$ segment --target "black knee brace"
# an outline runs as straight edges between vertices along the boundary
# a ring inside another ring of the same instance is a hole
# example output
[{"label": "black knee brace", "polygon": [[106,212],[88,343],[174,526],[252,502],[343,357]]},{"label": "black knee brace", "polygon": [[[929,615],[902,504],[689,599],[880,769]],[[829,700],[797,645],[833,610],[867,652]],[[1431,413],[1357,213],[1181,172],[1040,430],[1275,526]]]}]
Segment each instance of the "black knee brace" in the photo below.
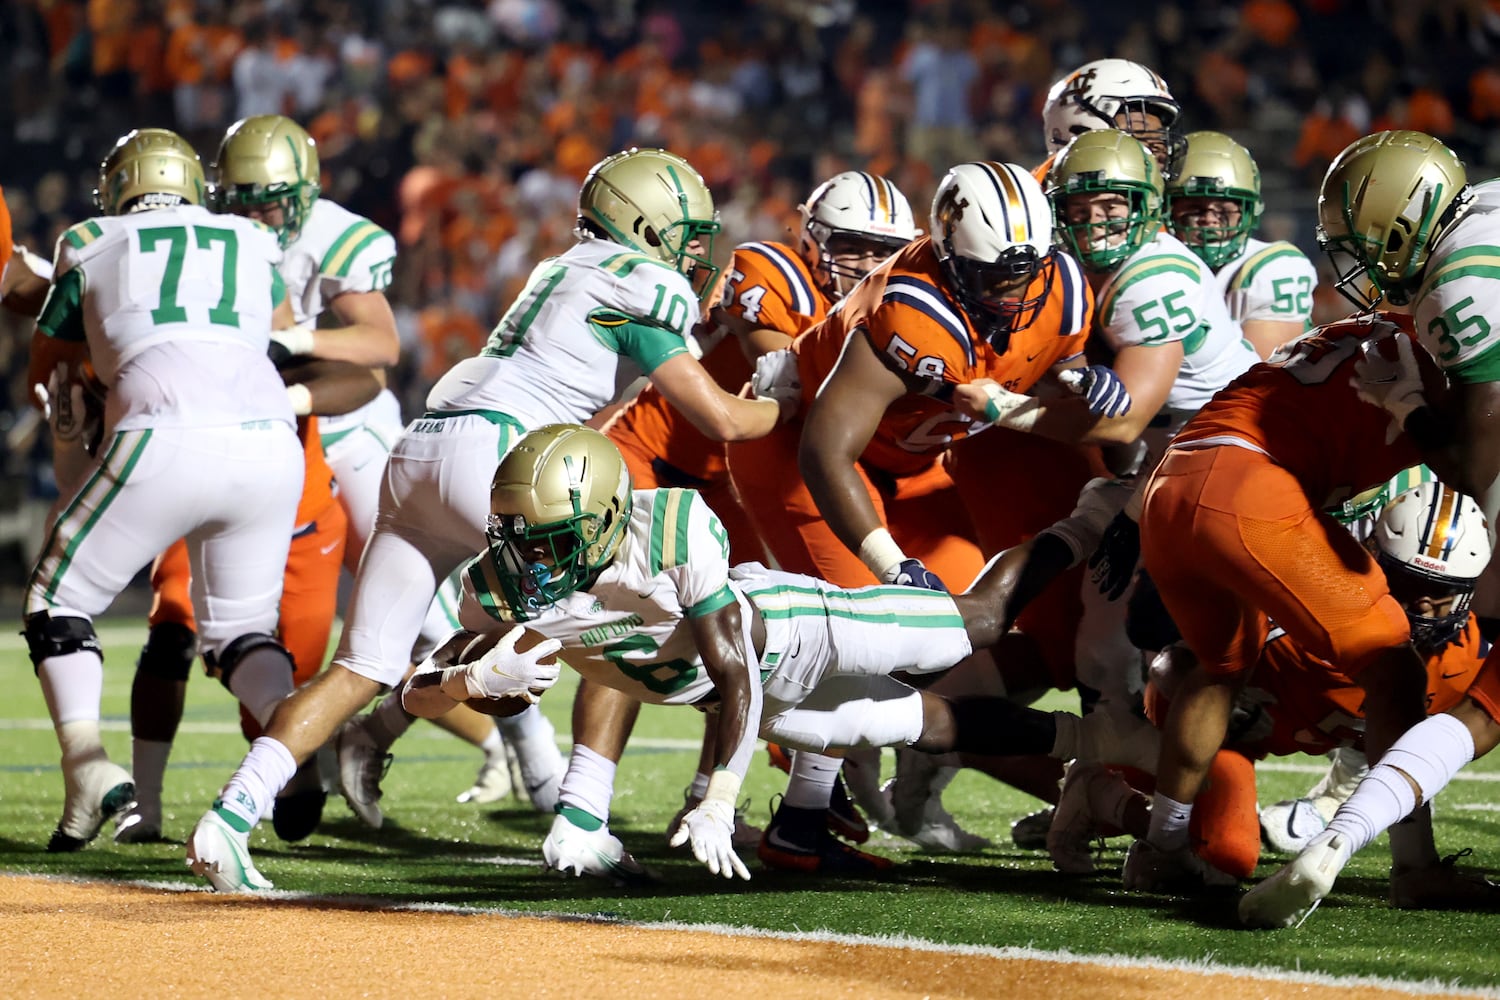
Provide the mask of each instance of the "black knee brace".
[{"label": "black knee brace", "polygon": [[35,670],[45,658],[87,650],[98,654],[102,658],[102,649],[91,621],[85,618],[69,616],[56,618],[48,611],[43,610],[23,617],[23,633],[28,644],[29,654]]},{"label": "black knee brace", "polygon": [[205,651],[204,658],[209,674],[218,678],[226,689],[230,691],[230,679],[234,671],[247,654],[254,650],[265,647],[273,647],[286,658],[289,669],[293,669],[293,660],[288,650],[273,636],[263,633],[247,633],[236,638],[227,644],[216,654],[211,651]]},{"label": "black knee brace", "polygon": [[143,674],[171,681],[186,681],[197,652],[197,637],[195,632],[182,624],[174,622],[164,622],[151,628],[137,663],[137,670]]},{"label": "black knee brace", "polygon": [[1021,755],[1049,753],[1056,740],[1056,726],[1051,713],[1020,706],[1004,698],[979,696],[949,699],[955,723],[955,751],[987,755]]}]

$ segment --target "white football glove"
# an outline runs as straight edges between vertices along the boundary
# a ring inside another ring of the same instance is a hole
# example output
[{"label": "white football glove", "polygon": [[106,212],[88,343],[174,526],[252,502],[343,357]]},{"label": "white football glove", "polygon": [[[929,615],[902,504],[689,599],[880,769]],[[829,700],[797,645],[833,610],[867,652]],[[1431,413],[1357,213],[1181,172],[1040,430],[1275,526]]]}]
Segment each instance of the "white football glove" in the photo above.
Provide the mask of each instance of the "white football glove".
[{"label": "white football glove", "polygon": [[1396,359],[1391,360],[1380,350],[1385,338],[1367,340],[1360,345],[1361,356],[1355,363],[1355,376],[1349,381],[1363,401],[1385,409],[1393,417],[1393,428],[1388,437],[1388,444],[1402,430],[1411,412],[1425,405],[1422,378],[1410,340],[1405,335],[1394,335]]},{"label": "white football glove", "polygon": [[761,355],[757,360],[754,374],[751,380],[753,394],[758,398],[772,399],[785,408],[790,407],[794,409],[800,403],[802,390],[796,354],[788,348]]},{"label": "white football glove", "polygon": [[545,639],[523,653],[515,649],[523,629],[515,627],[492,648],[470,663],[452,666],[443,670],[442,691],[456,700],[520,697],[534,704],[539,700],[539,693],[553,686],[560,677],[561,665],[556,661],[546,664],[538,662],[562,650],[562,643],[555,639]]},{"label": "white football glove", "polygon": [[714,874],[730,879],[737,876],[748,881],[751,874],[734,850],[734,808],[732,804],[718,799],[707,799],[684,815],[669,844],[674,847],[690,842],[694,856]]}]

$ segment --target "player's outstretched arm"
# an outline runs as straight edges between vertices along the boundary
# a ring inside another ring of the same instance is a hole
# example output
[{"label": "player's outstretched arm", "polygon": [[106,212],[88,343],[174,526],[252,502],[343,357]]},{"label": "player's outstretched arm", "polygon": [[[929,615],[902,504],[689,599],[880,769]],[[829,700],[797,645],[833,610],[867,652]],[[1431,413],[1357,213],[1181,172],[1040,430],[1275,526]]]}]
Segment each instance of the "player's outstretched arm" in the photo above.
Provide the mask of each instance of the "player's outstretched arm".
[{"label": "player's outstretched arm", "polygon": [[686,353],[678,353],[651,371],[650,378],[665,398],[702,433],[713,441],[752,440],[769,434],[782,419],[783,405],[773,400],[744,398],[725,391],[698,361]]}]

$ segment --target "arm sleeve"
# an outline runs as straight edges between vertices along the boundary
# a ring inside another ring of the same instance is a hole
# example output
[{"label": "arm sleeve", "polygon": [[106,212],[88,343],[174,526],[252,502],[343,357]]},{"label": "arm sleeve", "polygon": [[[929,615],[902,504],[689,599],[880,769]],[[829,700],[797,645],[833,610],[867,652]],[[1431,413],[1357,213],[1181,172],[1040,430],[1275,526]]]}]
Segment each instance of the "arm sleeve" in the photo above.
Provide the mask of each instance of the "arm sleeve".
[{"label": "arm sleeve", "polygon": [[51,285],[37,322],[37,329],[47,336],[60,340],[74,342],[84,342],[86,338],[83,316],[82,298],[83,294],[83,274],[80,269],[72,268],[61,274]]}]

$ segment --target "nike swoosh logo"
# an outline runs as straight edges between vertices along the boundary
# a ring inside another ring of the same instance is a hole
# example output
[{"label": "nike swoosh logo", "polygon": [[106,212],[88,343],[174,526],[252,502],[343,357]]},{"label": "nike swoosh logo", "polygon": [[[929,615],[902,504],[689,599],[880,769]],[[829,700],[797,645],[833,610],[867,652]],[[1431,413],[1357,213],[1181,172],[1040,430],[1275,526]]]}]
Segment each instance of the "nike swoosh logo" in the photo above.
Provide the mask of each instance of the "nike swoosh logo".
[{"label": "nike swoosh logo", "polygon": [[342,541],[336,541],[326,546],[319,549],[321,555],[326,555],[331,553],[342,544]]},{"label": "nike swoosh logo", "polygon": [[815,852],[803,846],[787,841],[782,837],[777,829],[774,827],[765,833],[768,842],[772,847],[794,853],[807,855]]},{"label": "nike swoosh logo", "polygon": [[1036,358],[1040,357],[1043,352],[1038,351],[1036,354],[1028,354],[1026,358],[1027,362],[1033,362]]},{"label": "nike swoosh logo", "polygon": [[1441,679],[1450,679],[1464,675],[1468,671],[1459,671],[1451,673],[1441,673]]}]

